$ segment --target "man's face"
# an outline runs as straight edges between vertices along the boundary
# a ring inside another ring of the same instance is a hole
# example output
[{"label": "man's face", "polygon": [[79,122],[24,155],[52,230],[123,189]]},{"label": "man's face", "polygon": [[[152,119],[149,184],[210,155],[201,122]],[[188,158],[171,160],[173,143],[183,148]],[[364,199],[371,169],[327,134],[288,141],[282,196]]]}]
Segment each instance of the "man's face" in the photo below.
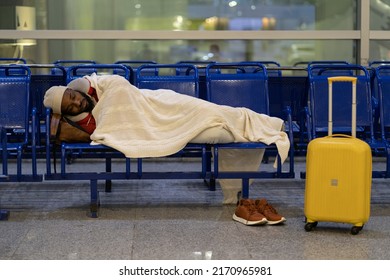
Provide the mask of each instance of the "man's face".
[{"label": "man's face", "polygon": [[61,106],[61,110],[62,114],[74,116],[84,112],[91,112],[94,107],[94,104],[91,98],[85,94],[85,93],[73,90],[69,88],[65,90],[62,100]]}]

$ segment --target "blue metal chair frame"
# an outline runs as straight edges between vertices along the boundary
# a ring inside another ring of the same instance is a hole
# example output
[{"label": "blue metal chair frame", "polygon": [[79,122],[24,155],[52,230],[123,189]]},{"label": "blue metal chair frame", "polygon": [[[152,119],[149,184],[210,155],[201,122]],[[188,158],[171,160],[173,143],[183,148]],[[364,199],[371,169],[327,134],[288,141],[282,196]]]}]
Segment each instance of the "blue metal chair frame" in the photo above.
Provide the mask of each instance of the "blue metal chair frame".
[{"label": "blue metal chair frame", "polygon": [[[136,84],[136,77],[135,73],[140,66],[145,65],[153,64],[157,64],[157,62],[152,60],[118,60],[120,61],[116,61],[115,64],[120,64],[125,66],[129,68],[132,73],[131,74],[130,79],[130,83],[134,85]],[[149,69],[147,70],[149,75],[158,75],[158,74],[156,69]],[[117,74],[121,75],[121,73],[115,72],[115,74]]]},{"label": "blue metal chair frame", "polygon": [[[208,64],[215,63],[215,61],[205,61],[187,60],[183,60],[176,63],[181,64],[188,64],[193,65],[198,69],[199,83],[199,98],[204,99],[202,100],[207,100],[207,87],[205,71]],[[177,75],[183,75],[187,74],[188,69],[178,68],[177,71]]]},{"label": "blue metal chair frame", "polygon": [[[37,121],[36,128],[37,126],[36,147],[38,156],[45,155],[46,147],[46,115],[47,111],[43,103],[44,96],[46,92],[49,88],[53,86],[66,85],[66,72],[65,68],[61,66],[51,65],[44,65],[34,64],[28,66],[32,70],[30,88],[30,104],[31,109],[36,107],[37,115]],[[43,71],[47,71],[47,73],[43,73]]]},{"label": "blue metal chair frame", "polygon": [[[0,116],[0,126],[7,131],[7,139],[5,147],[2,147],[3,171],[3,175],[6,175],[9,181],[42,181],[42,176],[37,174],[36,151],[36,119],[37,115],[35,107],[30,111],[30,95],[29,91],[31,74],[30,70],[27,66],[21,65],[14,65],[10,66],[0,66],[0,100],[1,111]],[[32,175],[22,174],[22,159],[26,150],[29,144],[31,149],[32,171]],[[17,160],[17,168],[16,175],[8,175],[8,157],[11,155],[16,156]]]},{"label": "blue metal chair frame", "polygon": [[[90,66],[83,69],[84,71],[85,69],[84,75],[86,75],[92,71],[94,71],[93,69],[93,65],[95,65],[98,63],[94,60],[57,60],[52,63],[56,66],[58,66],[62,67],[66,70],[67,70],[71,67],[77,65],[88,65]],[[62,74],[62,70],[61,70],[57,68],[53,68],[52,70],[52,74]]]},{"label": "blue metal chair frame", "polygon": [[[26,65],[27,62],[26,59],[22,58],[0,58],[0,65]],[[24,70],[22,69],[13,69],[15,75],[16,74],[18,73],[22,75],[24,74]],[[0,75],[4,75],[5,73],[4,74],[5,69],[0,69]],[[9,71],[8,69],[7,71]]]},{"label": "blue metal chair frame", "polygon": [[[54,173],[52,172],[51,161],[51,145],[46,145],[46,171],[45,180],[90,180],[91,198],[90,207],[91,217],[97,217],[97,211],[100,203],[97,185],[97,180],[106,180],[106,192],[111,191],[111,179],[126,179],[130,177],[130,160],[126,158],[126,169],[123,173],[116,172],[112,172],[112,158],[124,158],[124,155],[109,147],[102,145],[91,145],[88,143],[70,143],[62,142],[60,146],[61,148],[61,170],[60,174]],[[68,173],[66,170],[66,165],[69,154],[74,155],[74,151],[86,158],[105,158],[105,172],[80,172]],[[130,78],[130,72],[129,68],[119,64],[94,64],[92,69],[90,65],[86,64],[70,66],[66,71],[67,75],[67,83],[74,79],[85,76],[85,75],[95,73],[99,74],[99,71],[109,70],[119,70],[128,81]],[[46,143],[50,143],[50,120],[51,110],[46,107]]]},{"label": "blue metal chair frame", "polygon": [[375,68],[375,75],[376,79],[375,81],[377,85],[379,103],[378,105],[379,109],[380,137],[385,146],[386,164],[386,170],[383,177],[390,178],[390,124],[390,115],[389,111],[390,105],[390,97],[389,93],[390,87],[390,64],[388,65],[383,65]]},{"label": "blue metal chair frame", "polygon": [[[366,131],[369,138],[373,138],[373,127],[370,82],[370,78],[368,72],[363,66],[357,65],[315,65],[308,68],[309,81],[310,85],[309,109],[311,116],[311,139],[326,135],[328,127],[328,95],[327,78],[330,76],[345,76],[348,72],[350,76],[354,76],[358,77],[357,86],[357,133]],[[351,127],[351,97],[352,88],[350,83],[339,83],[334,86],[334,93],[333,116],[334,129],[333,133],[350,133]],[[348,94],[339,94],[344,92]]]},{"label": "blue metal chair frame", "polygon": [[[350,65],[350,63],[346,61],[336,60],[320,60],[318,61],[310,61],[307,66],[308,68],[312,68],[312,66],[321,66],[326,65],[324,66],[333,65],[339,65],[341,66],[346,65]],[[342,71],[341,70],[337,70],[337,71],[335,74],[340,75],[349,76],[353,75],[353,71],[352,73],[349,69],[346,69]],[[329,70],[325,73],[329,76],[334,76],[334,73],[331,73],[333,72]],[[317,73],[313,72],[320,69],[321,68],[315,68],[315,70],[311,70],[313,76],[314,75]],[[324,74],[322,74],[322,75],[326,75]]]},{"label": "blue metal chair frame", "polygon": [[[169,89],[181,94],[185,94],[199,99],[199,79],[198,68],[192,64],[178,63],[176,64],[166,64],[144,65],[140,66],[136,71],[137,77],[137,82],[136,86],[141,89],[150,89],[154,90],[159,89]],[[202,176],[210,190],[215,190],[215,179],[207,180],[206,173],[211,171],[211,153],[209,145],[203,144],[195,144],[189,143],[183,150],[172,156],[173,157],[201,157],[202,161]],[[158,73],[158,75],[154,75],[144,74],[152,72]],[[165,69],[168,73],[162,74],[161,72]]]},{"label": "blue metal chair frame", "polygon": [[[213,103],[235,107],[246,107],[256,112],[269,115],[268,77],[265,65],[253,62],[245,62],[241,63],[214,63],[207,66],[206,70],[207,88],[208,100]],[[231,178],[242,179],[242,186],[243,188],[242,197],[249,197],[249,178],[292,178],[295,176],[294,171],[294,159],[293,136],[290,130],[289,136],[291,146],[289,151],[290,159],[290,168],[288,172],[282,172],[279,155],[277,153],[278,165],[276,172],[237,172],[219,171],[218,163],[219,155],[219,149],[272,149],[276,151],[275,145],[267,145],[263,143],[237,143],[213,144],[214,158],[214,171],[213,175],[216,179],[221,178]],[[291,117],[290,110],[286,107],[287,121],[291,127]],[[221,70],[216,73],[215,69]]]},{"label": "blue metal chair frame", "polygon": [[[280,63],[279,63],[275,61],[267,60],[262,61],[255,60],[257,61],[243,61],[239,63],[248,63],[246,62],[254,63],[258,63],[262,64],[266,67],[267,71],[267,76],[270,77],[280,77],[282,76],[282,72],[279,68],[281,67]],[[271,68],[273,69],[270,69]]]},{"label": "blue metal chair frame", "polygon": [[[7,146],[7,138],[6,129],[2,127],[0,127],[0,141],[2,150],[5,151]],[[3,220],[7,220],[9,216],[9,211],[4,209],[1,209],[0,207],[0,221]],[[4,175],[0,175],[0,182],[6,181],[8,178],[8,176]],[[6,157],[4,152],[2,155],[2,161],[4,162],[6,161]]]},{"label": "blue metal chair frame", "polygon": [[[7,153],[3,152],[1,153],[2,157],[2,174],[0,174],[0,182],[4,182],[8,180],[8,172],[6,162],[7,164]],[[0,133],[1,147],[1,151],[6,151],[7,149],[7,134],[6,129],[1,126],[0,127]]]},{"label": "blue metal chair frame", "polygon": [[[374,112],[374,134],[375,132],[377,138],[381,136],[380,117],[379,99],[378,84],[376,73],[375,69],[380,66],[385,65],[390,65],[390,61],[380,60],[369,61],[368,69],[370,74],[371,82],[372,101]],[[380,74],[384,75],[383,71],[384,71],[382,68],[382,73]]]},{"label": "blue metal chair frame", "polygon": [[[310,103],[307,117],[308,121],[311,125],[310,140],[319,137],[324,136],[328,134],[328,83],[327,78],[330,76],[346,76],[349,72],[349,76],[357,77],[356,93],[357,95],[357,129],[357,138],[367,142],[374,153],[385,148],[384,142],[375,138],[373,123],[373,111],[370,81],[370,76],[366,68],[360,65],[348,64],[350,65],[314,65],[309,67],[308,70],[310,85]],[[351,96],[352,88],[351,83],[338,83],[333,85],[333,134],[351,134]],[[384,176],[382,171],[373,171],[372,176],[376,178]],[[300,175],[304,177],[304,173]]]}]

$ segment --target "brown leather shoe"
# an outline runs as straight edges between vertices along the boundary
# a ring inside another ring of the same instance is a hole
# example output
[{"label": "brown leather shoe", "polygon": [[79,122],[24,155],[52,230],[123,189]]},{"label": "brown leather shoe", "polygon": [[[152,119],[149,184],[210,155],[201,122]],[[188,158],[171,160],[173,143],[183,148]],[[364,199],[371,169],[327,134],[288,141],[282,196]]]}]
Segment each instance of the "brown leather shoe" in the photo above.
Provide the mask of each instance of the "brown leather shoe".
[{"label": "brown leather shoe", "polygon": [[265,216],[267,220],[267,224],[272,225],[273,225],[285,222],[286,220],[284,217],[279,214],[278,213],[274,207],[269,204],[266,199],[261,199],[259,200],[255,200],[255,205],[258,212]]},{"label": "brown leather shoe", "polygon": [[260,213],[259,212],[256,208],[255,203],[255,201],[251,199],[241,199],[239,202],[237,207],[233,216],[233,220],[234,220],[246,225],[259,225],[267,223],[267,220],[265,216]]}]

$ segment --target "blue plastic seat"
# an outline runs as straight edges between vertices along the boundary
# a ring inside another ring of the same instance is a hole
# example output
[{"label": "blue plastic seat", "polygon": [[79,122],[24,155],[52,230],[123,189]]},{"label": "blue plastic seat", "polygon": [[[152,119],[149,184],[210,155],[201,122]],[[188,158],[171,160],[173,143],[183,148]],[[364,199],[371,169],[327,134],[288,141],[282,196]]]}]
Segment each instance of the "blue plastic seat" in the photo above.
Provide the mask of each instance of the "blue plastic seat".
[{"label": "blue plastic seat", "polygon": [[[358,78],[356,90],[357,96],[357,132],[361,138],[370,139],[373,135],[373,118],[371,101],[370,79],[368,71],[362,66],[358,65],[315,65],[309,66],[308,71],[310,87],[309,106],[311,129],[311,139],[328,134],[328,82],[327,78],[330,76],[353,76]],[[351,83],[337,83],[333,85],[333,133],[351,133],[351,114],[352,100],[351,96],[352,92],[352,88]]]},{"label": "blue plastic seat", "polygon": [[295,75],[293,76],[272,76],[268,77],[269,98],[270,106],[269,104],[270,111],[270,115],[284,119],[285,113],[284,111],[286,107],[291,109],[292,129],[286,123],[286,131],[292,130],[294,136],[295,150],[295,155],[305,155],[308,142],[308,136],[306,120],[306,110],[308,102],[309,84],[307,74],[300,76]]},{"label": "blue plastic seat", "polygon": [[35,107],[37,114],[37,125],[36,123],[37,131],[37,148],[38,156],[45,153],[46,143],[46,115],[47,111],[43,103],[44,96],[46,92],[49,88],[53,86],[66,85],[66,72],[65,68],[61,66],[47,65],[29,65],[30,69],[32,70],[30,88],[30,111]]},{"label": "blue plastic seat", "polygon": [[[188,95],[199,99],[199,81],[198,68],[192,64],[178,63],[176,64],[165,64],[143,65],[138,68],[136,72],[137,77],[136,80],[137,81],[136,86],[141,89],[149,89],[153,90],[162,89],[169,89],[181,94]],[[210,157],[210,149],[204,144],[194,144],[190,143],[182,150],[171,156],[178,157],[200,157],[202,160],[202,173],[205,180],[206,178],[206,172],[210,171],[211,167]],[[215,181],[211,180],[206,182],[211,190],[215,190]],[[148,73],[153,72],[153,71],[159,75],[149,75]]]},{"label": "blue plastic seat", "polygon": [[[176,62],[179,64],[188,64],[192,65],[196,67],[198,71],[199,81],[199,98],[206,100],[207,100],[207,93],[206,72],[206,66],[212,63],[215,63],[215,61],[207,61],[187,60]],[[188,69],[179,67],[177,70],[177,75],[187,75],[187,72],[192,69],[190,68]]]},{"label": "blue plastic seat", "polygon": [[[29,94],[31,74],[30,70],[27,66],[19,65],[15,66],[0,66],[0,125],[6,134],[6,143],[1,148],[3,163],[3,175],[7,177],[9,181],[15,180],[20,181],[42,181],[42,176],[37,175],[36,156],[36,140],[34,136],[36,135],[36,109],[34,108],[30,111],[30,94]],[[22,160],[29,145],[31,149],[32,173],[28,175],[22,174]],[[8,175],[8,157],[16,157],[17,161],[17,168],[16,175]]]},{"label": "blue plastic seat", "polygon": [[[366,68],[360,65],[315,65],[308,68],[310,87],[310,92],[308,116],[308,121],[311,125],[310,139],[328,135],[328,76],[346,76],[345,73],[352,73],[348,76],[357,77],[356,92],[357,111],[356,120],[356,137],[367,142],[370,146],[374,154],[384,150],[385,146],[382,140],[375,138],[373,123],[374,118],[373,111],[370,81],[370,75]],[[346,134],[351,135],[352,111],[352,83],[346,82],[333,83],[333,134]],[[375,170],[372,177],[383,177],[383,172]]]},{"label": "blue plastic seat", "polygon": [[[207,66],[206,70],[207,88],[208,100],[213,103],[235,107],[246,107],[258,113],[269,115],[269,103],[268,78],[266,68],[263,64],[250,62],[244,63],[214,63]],[[290,156],[290,170],[287,172],[282,172],[280,162],[279,162],[277,171],[268,173],[258,172],[245,173],[239,172],[235,174],[230,172],[219,172],[218,163],[218,149],[260,149],[271,149],[276,150],[275,145],[267,145],[263,143],[238,143],[214,144],[214,171],[216,178],[231,178],[237,176],[234,178],[243,178],[243,197],[247,197],[249,178],[273,178],[277,177],[281,178],[294,177],[293,160],[293,144],[292,133],[289,134],[291,143]],[[291,117],[288,122],[291,124]],[[218,68],[218,72],[214,71]]]},{"label": "blue plastic seat", "polygon": [[[380,136],[381,132],[380,123],[380,119],[379,96],[378,83],[376,75],[376,68],[380,66],[390,65],[390,61],[382,60],[375,60],[369,62],[368,70],[369,70],[371,80],[372,102],[373,107],[374,111],[374,131],[376,135],[376,136]],[[390,71],[389,69],[383,68],[381,70],[381,75],[383,76],[388,73],[384,72]]]},{"label": "blue plastic seat", "polygon": [[[199,98],[199,80],[198,69],[194,65],[188,64],[156,64],[154,65],[143,65],[137,68],[136,73],[136,86],[139,88],[156,90],[157,89],[170,89],[176,92]],[[149,75],[152,71],[156,75]],[[188,72],[185,74],[180,74],[184,72]]]},{"label": "blue plastic seat", "polygon": [[378,66],[375,70],[376,81],[377,86],[379,103],[378,102],[379,112],[380,134],[380,139],[385,143],[385,149],[384,153],[386,156],[387,160],[385,176],[383,176],[390,179],[390,93],[390,64],[386,65]]}]

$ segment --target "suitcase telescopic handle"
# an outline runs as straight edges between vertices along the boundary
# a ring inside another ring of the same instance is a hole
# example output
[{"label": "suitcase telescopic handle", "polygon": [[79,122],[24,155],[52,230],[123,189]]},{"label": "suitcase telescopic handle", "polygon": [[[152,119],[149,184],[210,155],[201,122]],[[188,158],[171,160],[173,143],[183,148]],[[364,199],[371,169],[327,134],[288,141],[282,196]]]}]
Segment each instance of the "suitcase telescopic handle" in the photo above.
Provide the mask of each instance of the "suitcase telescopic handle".
[{"label": "suitcase telescopic handle", "polygon": [[329,101],[328,99],[329,104],[328,113],[328,135],[330,136],[332,133],[333,129],[332,108],[332,99],[333,101],[332,95],[333,97],[332,88],[333,82],[351,82],[352,84],[352,136],[356,138],[356,106],[357,108],[356,101],[356,89],[357,79],[356,77],[344,76],[336,76],[334,77],[328,77],[328,91],[329,97],[328,95]]}]

